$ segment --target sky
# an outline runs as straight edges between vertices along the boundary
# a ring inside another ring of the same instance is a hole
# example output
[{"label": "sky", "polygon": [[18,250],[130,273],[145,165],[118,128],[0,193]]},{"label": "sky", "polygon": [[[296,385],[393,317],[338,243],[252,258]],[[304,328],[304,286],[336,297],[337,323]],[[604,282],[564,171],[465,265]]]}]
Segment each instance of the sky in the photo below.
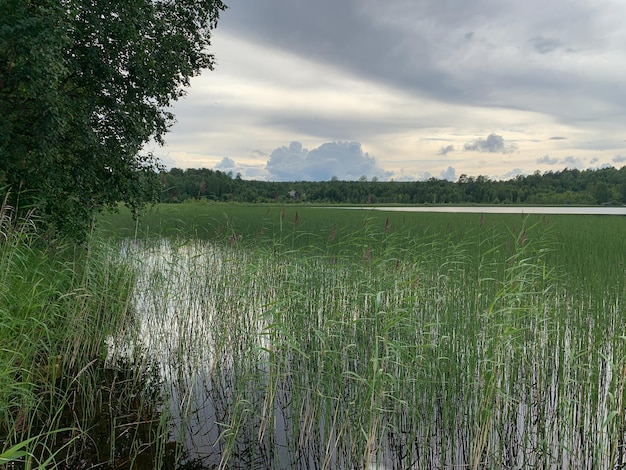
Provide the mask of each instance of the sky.
[{"label": "sky", "polygon": [[360,178],[407,181],[435,178],[456,181],[462,174],[505,180],[524,173],[626,166],[626,0],[225,0],[228,6],[213,34],[211,51],[215,56],[215,69],[193,79],[187,95],[171,108],[177,119],[163,146],[153,150],[167,167],[220,169],[250,179],[274,181],[355,180]]}]

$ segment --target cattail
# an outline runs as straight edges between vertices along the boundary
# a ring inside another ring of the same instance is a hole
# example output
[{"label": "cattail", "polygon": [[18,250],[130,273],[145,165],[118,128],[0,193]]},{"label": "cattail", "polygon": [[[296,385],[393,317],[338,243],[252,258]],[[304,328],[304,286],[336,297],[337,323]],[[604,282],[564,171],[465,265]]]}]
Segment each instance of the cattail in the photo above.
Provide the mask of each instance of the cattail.
[{"label": "cattail", "polygon": [[241,235],[239,235],[234,232],[232,232],[228,240],[228,243],[230,247],[232,247],[238,244],[239,240],[241,239]]},{"label": "cattail", "polygon": [[481,213],[479,223],[479,225],[482,229],[484,222],[484,213]]},{"label": "cattail", "polygon": [[371,247],[368,245],[365,252],[363,256],[363,261],[365,262],[369,262],[371,259]]},{"label": "cattail", "polygon": [[281,221],[284,221],[286,213],[285,211],[285,207],[283,206],[281,213]]},{"label": "cattail", "polygon": [[297,211],[296,211],[294,219],[294,225],[297,226],[299,222],[299,215]]},{"label": "cattail", "polygon": [[389,233],[390,229],[390,224],[389,219],[387,216],[385,223],[384,233],[387,234]]},{"label": "cattail", "polygon": [[329,241],[332,242],[336,239],[337,233],[337,229],[335,224],[331,230],[329,237]]}]

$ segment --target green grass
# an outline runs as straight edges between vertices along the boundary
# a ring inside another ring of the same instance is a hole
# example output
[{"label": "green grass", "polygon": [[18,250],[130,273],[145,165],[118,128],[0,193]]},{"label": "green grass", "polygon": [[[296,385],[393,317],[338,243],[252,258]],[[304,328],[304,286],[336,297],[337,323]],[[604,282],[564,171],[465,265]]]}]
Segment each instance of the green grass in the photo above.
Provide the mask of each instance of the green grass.
[{"label": "green grass", "polygon": [[365,468],[378,465],[387,468],[545,468],[549,466],[579,468],[618,468],[625,463],[625,434],[626,328],[624,276],[626,219],[617,217],[378,213],[296,206],[253,206],[192,204],[159,207],[134,225],[126,213],[101,218],[101,226],[109,235],[134,238],[125,249],[140,271],[135,304],[144,326],[135,346],[163,366],[175,437],[182,443],[180,458],[226,468]]},{"label": "green grass", "polygon": [[593,285],[592,292],[613,285],[624,286],[626,263],[626,242],[623,236],[626,231],[626,217],[583,215],[546,215],[484,214],[408,213],[348,210],[343,209],[314,207],[303,205],[248,205],[197,203],[193,204],[161,204],[147,211],[138,221],[134,221],[128,211],[121,209],[119,214],[105,214],[99,219],[101,231],[111,237],[124,238],[153,238],[168,237],[233,242],[249,246],[273,244],[295,249],[302,248],[320,250],[327,253],[331,250],[341,250],[366,234],[384,232],[386,227],[392,232],[410,231],[414,236],[473,237],[477,233],[519,231],[526,218],[531,225],[540,222],[552,235],[555,243],[550,254],[552,264],[563,268],[566,275],[578,279],[580,283]]},{"label": "green grass", "polygon": [[[119,462],[122,453],[120,446],[108,445],[104,457],[94,455],[97,441],[112,441],[111,436],[128,433],[128,427],[115,429],[103,438],[95,433],[100,423],[110,422],[112,412],[120,423],[128,423],[128,406],[122,405],[140,394],[136,388],[124,391],[123,369],[107,359],[107,343],[124,324],[135,321],[129,306],[136,275],[120,255],[119,246],[92,238],[87,246],[79,247],[70,244],[42,239],[36,229],[37,219],[33,216],[20,220],[15,219],[12,208],[5,203],[0,206],[0,383],[0,466],[19,463],[20,467],[6,468],[76,468],[85,457],[101,466],[113,463],[108,454],[109,450]],[[139,413],[145,409],[133,402],[131,413]],[[140,371],[133,367],[130,380],[137,381]]]},{"label": "green grass", "polygon": [[315,468],[430,468],[459,466],[467,468],[544,468],[549,466],[579,468],[618,468],[626,463],[624,403],[626,396],[626,285],[626,217],[543,215],[539,216],[378,212],[304,206],[204,204],[161,205],[145,213],[137,224],[126,211],[101,216],[96,234],[84,248],[55,242],[47,247],[33,228],[37,219],[16,220],[5,203],[0,207],[0,464],[21,460],[26,468],[72,468],[82,459],[102,468],[158,468],[177,462],[181,468],[283,468],[308,466]]}]

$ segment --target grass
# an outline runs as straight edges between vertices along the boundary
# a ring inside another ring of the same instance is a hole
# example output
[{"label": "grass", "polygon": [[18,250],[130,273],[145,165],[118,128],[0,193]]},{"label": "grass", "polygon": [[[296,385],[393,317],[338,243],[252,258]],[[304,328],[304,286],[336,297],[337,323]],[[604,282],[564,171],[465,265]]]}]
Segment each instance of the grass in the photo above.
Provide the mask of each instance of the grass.
[{"label": "grass", "polygon": [[[116,366],[108,360],[106,344],[122,325],[134,320],[128,307],[136,275],[120,257],[119,246],[93,239],[84,247],[42,239],[36,230],[37,220],[33,214],[18,220],[6,201],[0,205],[0,357],[0,467],[5,468],[79,468],[87,459],[103,468],[117,464],[125,458],[123,446],[111,444],[115,435],[122,435],[140,427],[129,425],[134,420],[130,413],[147,413],[150,407],[137,405],[137,388],[124,389],[124,383],[138,380],[139,371],[135,366],[128,377],[121,361]],[[103,423],[110,423],[113,417],[126,427],[117,427],[102,438],[99,427]],[[96,445],[99,441],[106,445],[106,454],[94,456],[100,450]],[[128,438],[128,448],[133,445]]]},{"label": "grass", "polygon": [[620,468],[626,464],[624,403],[626,378],[625,217],[391,213],[354,211],[304,206],[200,204],[161,205],[134,222],[126,212],[101,217],[97,234],[81,249],[61,243],[45,246],[37,236],[35,216],[17,221],[5,202],[0,209],[0,429],[0,465],[17,463],[25,468],[168,468],[285,468]]},{"label": "grass", "polygon": [[624,287],[626,263],[625,243],[621,234],[626,233],[626,219],[622,217],[583,215],[537,215],[523,216],[512,214],[410,213],[367,211],[365,217],[362,211],[307,206],[251,205],[198,203],[194,204],[162,204],[146,212],[138,221],[134,221],[128,211],[121,209],[119,214],[107,214],[100,218],[100,227],[103,234],[116,238],[158,238],[163,237],[217,241],[254,246],[269,242],[284,248],[328,251],[346,249],[367,231],[384,232],[386,225],[395,232],[409,231],[416,236],[456,237],[460,239],[467,235],[472,236],[480,229],[483,234],[490,232],[505,233],[509,230],[518,232],[525,217],[531,225],[540,222],[553,234],[555,244],[550,254],[550,264],[562,267],[567,276],[577,279],[584,285],[593,284],[591,291],[601,290],[606,286]]},{"label": "grass", "polygon": [[142,315],[136,347],[162,367],[174,436],[180,443],[178,461],[223,468],[567,468],[619,468],[626,463],[624,401],[626,371],[624,238],[626,220],[617,217],[370,213],[309,207],[204,205],[161,206],[135,225],[123,214],[102,219],[102,228],[115,227],[116,233],[137,238],[126,245],[126,253],[140,269],[134,306]]}]

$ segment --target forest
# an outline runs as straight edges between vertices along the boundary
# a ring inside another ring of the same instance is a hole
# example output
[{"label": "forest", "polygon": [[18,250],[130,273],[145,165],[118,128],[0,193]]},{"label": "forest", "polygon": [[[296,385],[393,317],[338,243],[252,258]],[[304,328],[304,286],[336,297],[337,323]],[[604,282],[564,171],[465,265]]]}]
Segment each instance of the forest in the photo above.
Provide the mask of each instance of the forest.
[{"label": "forest", "polygon": [[521,175],[509,180],[492,180],[484,176],[461,175],[456,182],[432,178],[425,181],[404,182],[368,180],[364,177],[357,181],[342,181],[334,178],[329,181],[315,182],[274,182],[245,180],[239,175],[233,177],[232,173],[208,169],[184,169],[175,168],[161,173],[160,202],[172,203],[196,200],[251,203],[256,202],[356,204],[502,204],[621,205],[626,203],[626,165],[618,169],[613,167],[591,170],[566,169],[561,171]]}]

